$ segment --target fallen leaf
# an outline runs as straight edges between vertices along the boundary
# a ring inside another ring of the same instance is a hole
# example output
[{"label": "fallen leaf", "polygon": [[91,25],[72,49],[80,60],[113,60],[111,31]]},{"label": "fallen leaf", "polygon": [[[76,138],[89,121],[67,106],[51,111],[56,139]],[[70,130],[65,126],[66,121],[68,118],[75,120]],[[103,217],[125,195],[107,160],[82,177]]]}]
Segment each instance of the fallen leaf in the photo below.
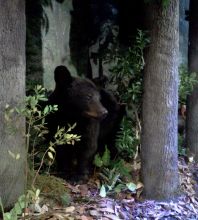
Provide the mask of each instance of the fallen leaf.
[{"label": "fallen leaf", "polygon": [[90,215],[96,217],[100,217],[102,215],[96,210],[90,210]]},{"label": "fallen leaf", "polygon": [[85,184],[81,185],[80,184],[79,188],[81,196],[85,196],[88,195],[88,186]]},{"label": "fallen leaf", "polygon": [[81,218],[81,220],[92,220],[94,219],[90,216],[88,216],[82,215]]},{"label": "fallen leaf", "polygon": [[64,210],[65,212],[70,213],[74,211],[75,209],[75,207],[73,206],[69,206],[71,207],[66,207]]},{"label": "fallen leaf", "polygon": [[120,220],[120,218],[115,215],[110,214],[108,215],[104,215],[107,217],[112,220]]}]

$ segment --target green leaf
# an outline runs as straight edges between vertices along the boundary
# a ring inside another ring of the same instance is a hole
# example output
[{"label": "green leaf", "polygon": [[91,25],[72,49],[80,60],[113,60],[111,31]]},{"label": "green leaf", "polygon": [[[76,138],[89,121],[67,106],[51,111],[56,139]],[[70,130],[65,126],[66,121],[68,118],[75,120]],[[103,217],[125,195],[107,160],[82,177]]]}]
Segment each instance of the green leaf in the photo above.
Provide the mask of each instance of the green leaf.
[{"label": "green leaf", "polygon": [[130,182],[131,183],[127,183],[126,185],[128,189],[132,192],[134,192],[135,191],[137,187],[134,183]]},{"label": "green leaf", "polygon": [[41,85],[37,85],[36,88],[36,90],[41,90],[42,88],[42,86]]},{"label": "green leaf", "polygon": [[100,189],[100,191],[99,195],[104,198],[106,197],[106,190],[104,185],[102,185]]},{"label": "green leaf", "polygon": [[46,106],[44,109],[44,112],[43,112],[45,116],[49,111],[49,106]]},{"label": "green leaf", "polygon": [[51,151],[55,153],[56,153],[55,149],[51,146],[49,148],[50,152]]},{"label": "green leaf", "polygon": [[3,220],[18,220],[16,219],[12,219],[12,217],[11,213],[5,213],[3,216]]},{"label": "green leaf", "polygon": [[31,96],[30,102],[31,108],[34,108],[37,104],[38,102],[34,96],[32,98]]},{"label": "green leaf", "polygon": [[53,105],[54,112],[55,111],[59,110],[58,109],[58,105]]},{"label": "green leaf", "polygon": [[102,161],[104,166],[109,166],[110,162],[110,152],[107,147],[106,145],[105,147],[105,151],[102,157]]},{"label": "green leaf", "polygon": [[18,201],[15,205],[13,210],[16,214],[17,215],[18,215],[22,213],[22,209]]},{"label": "green leaf", "polygon": [[18,201],[22,209],[24,209],[27,204],[26,203],[26,197],[27,196],[23,195],[19,197]]},{"label": "green leaf", "polygon": [[40,97],[39,100],[42,101],[46,101],[49,100],[45,97]]},{"label": "green leaf", "polygon": [[50,152],[48,152],[48,157],[53,160],[54,158],[53,154]]},{"label": "green leaf", "polygon": [[125,185],[121,183],[122,184],[118,184],[114,189],[114,190],[116,193],[120,193],[125,187]]},{"label": "green leaf", "polygon": [[35,195],[36,198],[38,198],[40,194],[40,189],[37,189]]},{"label": "green leaf", "polygon": [[94,158],[94,164],[95,166],[100,168],[101,167],[103,166],[103,162],[100,156],[98,155],[100,154],[96,154]]}]

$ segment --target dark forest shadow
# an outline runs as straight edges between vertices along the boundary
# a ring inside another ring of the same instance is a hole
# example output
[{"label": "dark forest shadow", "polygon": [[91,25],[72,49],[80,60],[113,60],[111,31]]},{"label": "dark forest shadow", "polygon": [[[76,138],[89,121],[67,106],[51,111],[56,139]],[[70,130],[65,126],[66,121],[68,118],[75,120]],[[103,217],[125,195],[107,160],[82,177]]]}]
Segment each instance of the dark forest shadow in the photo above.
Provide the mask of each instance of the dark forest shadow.
[{"label": "dark forest shadow", "polygon": [[42,18],[43,20],[42,9],[41,0],[26,0],[26,84],[27,90],[31,89],[34,85],[39,84],[43,85],[43,75],[42,56],[42,45],[41,32]]},{"label": "dark forest shadow", "polygon": [[[49,21],[47,16],[44,10],[43,11],[43,6],[48,7],[50,7],[53,11],[52,1],[54,0],[26,0],[26,86],[27,90],[31,90],[34,86],[38,84],[43,85],[43,75],[44,73],[42,59],[42,30],[44,30],[47,34],[49,27]],[[60,3],[60,4],[64,2],[64,0],[55,0]]]},{"label": "dark forest shadow", "polygon": [[[102,65],[103,61],[101,57],[105,54],[106,49],[113,38],[112,34],[111,25],[117,25],[119,30],[118,39],[118,44],[126,46],[129,46],[131,37],[135,35],[137,30],[141,25],[143,16],[141,1],[137,0],[131,2],[125,0],[121,1],[115,0],[72,0],[73,8],[71,12],[71,21],[69,42],[71,61],[77,71],[78,75],[84,75],[87,77],[92,78],[92,69],[89,61],[99,66],[96,75],[101,76],[102,70]],[[48,32],[50,25],[48,17],[43,8],[49,7],[53,10],[53,0],[26,0],[26,26],[27,30],[26,41],[26,80],[27,90],[38,84],[44,85],[44,72],[42,48],[42,32]],[[97,44],[99,41],[99,47],[98,51],[94,52],[90,49],[92,46]],[[61,4],[67,0],[55,0]],[[111,23],[105,30],[104,27],[109,22]],[[66,60],[62,60],[63,64]]]}]

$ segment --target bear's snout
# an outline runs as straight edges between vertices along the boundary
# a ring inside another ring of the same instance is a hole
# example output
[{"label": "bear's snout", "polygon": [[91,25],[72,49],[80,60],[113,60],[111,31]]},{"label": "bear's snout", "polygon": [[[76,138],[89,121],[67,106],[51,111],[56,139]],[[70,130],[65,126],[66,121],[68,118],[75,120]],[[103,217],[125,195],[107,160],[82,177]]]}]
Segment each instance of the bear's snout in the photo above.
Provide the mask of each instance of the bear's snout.
[{"label": "bear's snout", "polygon": [[93,108],[88,109],[90,110],[84,111],[84,113],[83,115],[86,117],[98,119],[103,119],[107,116],[108,112],[107,109],[100,105],[96,106],[93,107],[92,105]]}]

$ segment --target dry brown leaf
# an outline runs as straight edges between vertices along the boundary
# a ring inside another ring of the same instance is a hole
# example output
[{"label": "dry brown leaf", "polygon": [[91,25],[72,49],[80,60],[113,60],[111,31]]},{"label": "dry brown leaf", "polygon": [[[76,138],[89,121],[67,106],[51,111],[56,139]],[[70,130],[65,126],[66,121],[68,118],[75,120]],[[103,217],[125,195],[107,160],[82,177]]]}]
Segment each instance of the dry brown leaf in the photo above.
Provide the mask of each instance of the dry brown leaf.
[{"label": "dry brown leaf", "polygon": [[74,206],[69,206],[71,207],[67,207],[63,210],[67,213],[69,213],[74,212],[75,208]]},{"label": "dry brown leaf", "polygon": [[101,217],[101,213],[96,210],[91,210],[89,211],[91,216],[97,217]]},{"label": "dry brown leaf", "polygon": [[81,218],[81,220],[92,220],[94,219],[90,216],[88,216],[82,215]]},{"label": "dry brown leaf", "polygon": [[82,184],[84,185],[80,185],[79,188],[81,196],[87,196],[88,194],[88,188],[87,184]]},{"label": "dry brown leaf", "polygon": [[144,187],[143,183],[139,182],[136,184],[136,190],[137,190]]},{"label": "dry brown leaf", "polygon": [[81,206],[77,208],[76,207],[76,211],[81,215],[85,212],[85,206]]}]

